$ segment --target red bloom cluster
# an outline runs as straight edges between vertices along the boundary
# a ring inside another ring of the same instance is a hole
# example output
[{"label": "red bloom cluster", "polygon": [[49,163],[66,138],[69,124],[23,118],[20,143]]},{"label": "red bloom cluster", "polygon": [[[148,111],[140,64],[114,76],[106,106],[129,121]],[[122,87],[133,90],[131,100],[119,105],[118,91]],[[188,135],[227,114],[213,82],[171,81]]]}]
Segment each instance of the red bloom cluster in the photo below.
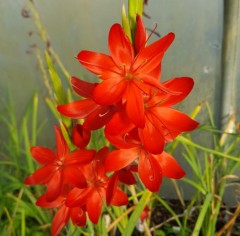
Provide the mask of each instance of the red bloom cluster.
[{"label": "red bloom cluster", "polygon": [[[38,146],[31,148],[31,154],[36,161],[43,166],[34,172],[31,176],[27,177],[24,183],[28,185],[45,184],[47,187],[46,193],[40,197],[38,199],[36,204],[41,207],[48,208],[60,208],[53,219],[52,230],[52,235],[57,235],[68,222],[70,217],[74,225],[83,226],[86,224],[86,213],[88,213],[89,218],[93,223],[97,223],[102,210],[103,200],[106,199],[106,193],[108,184],[110,180],[106,173],[104,166],[105,160],[109,153],[108,148],[105,147],[97,152],[94,150],[86,150],[85,147],[89,143],[85,141],[89,139],[91,133],[80,125],[76,125],[73,130],[72,134],[73,142],[78,148],[76,151],[69,152],[67,144],[59,128],[55,126],[57,153],[50,149]],[[113,192],[111,200],[108,201],[108,205],[114,205],[118,206],[127,204],[128,200],[127,195],[120,189],[116,187]]]},{"label": "red bloom cluster", "polygon": [[[49,149],[41,147],[32,147],[31,152],[33,157],[43,166],[26,179],[25,183],[31,185],[44,183],[47,187],[46,193],[38,199],[37,205],[49,208],[59,207],[53,221],[52,234],[56,236],[71,217],[73,224],[83,226],[86,222],[86,212],[93,223],[97,223],[99,218],[104,200],[110,205],[122,205],[128,202],[126,194],[118,186],[118,182],[130,185],[136,183],[135,174],[138,173],[141,180],[150,191],[157,192],[161,184],[163,176],[176,179],[182,178],[185,173],[172,156],[164,151],[165,144],[171,141],[182,132],[194,130],[199,124],[181,112],[170,107],[180,102],[189,94],[194,84],[192,79],[186,77],[176,78],[160,83],[161,62],[165,52],[174,39],[174,34],[170,33],[148,46],[146,44],[147,40],[146,33],[141,17],[137,16],[135,40],[132,44],[120,25],[115,23],[110,30],[108,43],[110,55],[88,51],[81,51],[78,55],[78,60],[83,66],[101,79],[100,83],[93,84],[73,77],[71,81],[73,89],[82,99],[57,107],[58,111],[65,116],[75,119],[84,119],[83,125],[78,125],[73,129],[72,140],[78,149],[70,153],[59,128],[55,127],[57,146],[57,153]],[[90,138],[90,131],[102,128],[104,127],[105,138],[117,149],[110,152],[106,146],[99,151],[87,150],[85,148]]]}]

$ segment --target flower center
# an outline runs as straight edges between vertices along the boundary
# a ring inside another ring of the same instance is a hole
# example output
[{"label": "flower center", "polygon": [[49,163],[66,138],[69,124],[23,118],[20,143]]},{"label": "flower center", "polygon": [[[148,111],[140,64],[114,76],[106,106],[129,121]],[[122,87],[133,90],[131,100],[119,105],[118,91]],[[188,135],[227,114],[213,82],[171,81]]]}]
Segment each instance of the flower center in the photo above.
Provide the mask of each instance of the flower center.
[{"label": "flower center", "polygon": [[127,72],[125,73],[125,77],[127,80],[131,80],[133,77],[133,75],[131,73]]},{"label": "flower center", "polygon": [[64,164],[64,160],[63,160],[59,159],[61,160],[56,161],[56,166],[59,168],[63,168]]}]

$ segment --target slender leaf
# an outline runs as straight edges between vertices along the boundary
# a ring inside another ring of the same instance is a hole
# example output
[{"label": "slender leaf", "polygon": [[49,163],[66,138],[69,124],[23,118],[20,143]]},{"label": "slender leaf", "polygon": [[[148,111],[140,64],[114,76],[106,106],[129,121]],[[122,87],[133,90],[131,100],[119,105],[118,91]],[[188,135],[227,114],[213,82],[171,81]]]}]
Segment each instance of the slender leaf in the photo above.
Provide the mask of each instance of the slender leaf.
[{"label": "slender leaf", "polygon": [[130,218],[126,227],[125,231],[123,232],[123,236],[131,236],[137,222],[140,218],[140,216],[144,208],[148,202],[152,194],[153,193],[146,189],[142,196],[138,204],[130,217]]}]

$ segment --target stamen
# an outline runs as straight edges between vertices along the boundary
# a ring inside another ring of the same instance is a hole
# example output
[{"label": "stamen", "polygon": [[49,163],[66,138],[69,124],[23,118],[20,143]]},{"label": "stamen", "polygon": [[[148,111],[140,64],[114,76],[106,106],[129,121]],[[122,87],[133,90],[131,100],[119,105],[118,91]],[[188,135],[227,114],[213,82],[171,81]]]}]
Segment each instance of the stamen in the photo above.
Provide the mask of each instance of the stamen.
[{"label": "stamen", "polygon": [[[148,37],[146,41],[146,45],[148,41],[152,35],[152,34],[156,34],[155,32],[155,31],[157,27],[157,23],[156,22],[154,27],[151,31],[151,32]],[[158,35],[160,36],[158,33],[157,34]]]},{"label": "stamen", "polygon": [[123,138],[124,142],[124,143],[128,143],[126,139],[127,139],[127,136],[129,136],[129,133],[125,133]]},{"label": "stamen", "polygon": [[109,110],[106,111],[106,112],[102,114],[100,112],[98,116],[101,118],[105,116],[105,115],[109,113]]}]

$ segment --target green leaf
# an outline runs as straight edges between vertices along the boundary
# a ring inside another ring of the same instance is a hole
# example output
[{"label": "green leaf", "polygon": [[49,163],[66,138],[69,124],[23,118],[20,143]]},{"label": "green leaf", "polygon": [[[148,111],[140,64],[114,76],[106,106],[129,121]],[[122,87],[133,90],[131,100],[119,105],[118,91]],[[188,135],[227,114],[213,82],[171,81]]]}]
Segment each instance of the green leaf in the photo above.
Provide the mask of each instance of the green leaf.
[{"label": "green leaf", "polygon": [[46,50],[45,53],[45,54],[48,67],[50,76],[54,90],[55,100],[56,104],[58,105],[67,103],[67,97],[64,91],[61,80],[56,71],[54,67],[50,56]]},{"label": "green leaf", "polygon": [[124,31],[128,37],[131,43],[132,43],[132,39],[130,25],[128,18],[126,14],[125,6],[123,3],[122,10],[122,24]]},{"label": "green leaf", "polygon": [[149,200],[152,194],[153,193],[148,190],[145,190],[138,204],[131,215],[131,216],[126,227],[125,231],[123,232],[123,236],[131,236],[137,222],[140,218],[140,216],[145,207]]},{"label": "green leaf", "polygon": [[206,197],[201,210],[196,223],[195,227],[193,231],[192,236],[198,236],[200,232],[204,218],[207,212],[207,210],[210,204],[213,197],[214,196],[210,193],[209,192],[206,196]]},{"label": "green leaf", "polygon": [[230,155],[226,154],[222,152],[217,151],[213,149],[210,149],[195,143],[188,139],[182,136],[179,136],[175,139],[181,142],[194,147],[198,149],[207,152],[205,153],[210,153],[214,155],[229,159],[230,160],[231,160],[235,161],[240,162],[240,158]]}]

